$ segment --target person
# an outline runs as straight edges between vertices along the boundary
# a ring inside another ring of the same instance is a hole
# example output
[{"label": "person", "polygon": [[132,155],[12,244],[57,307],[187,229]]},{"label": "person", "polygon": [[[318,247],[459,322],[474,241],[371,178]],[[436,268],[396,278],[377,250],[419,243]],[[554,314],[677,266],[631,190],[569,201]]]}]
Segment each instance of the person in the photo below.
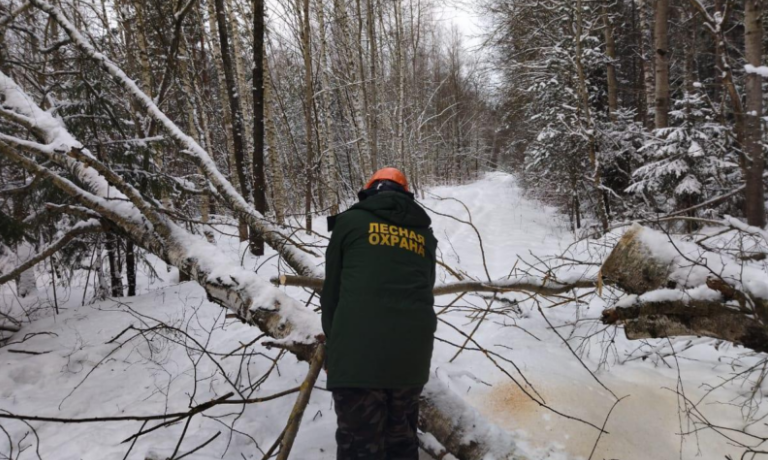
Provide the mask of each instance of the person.
[{"label": "person", "polygon": [[418,460],[417,428],[419,397],[428,379],[436,324],[433,293],[437,242],[430,227],[431,219],[410,193],[405,175],[395,168],[385,168],[375,173],[358,196],[360,201],[345,212],[329,218],[330,241],[326,254],[326,276],[321,297],[322,323],[327,342],[327,387],[332,392],[337,418],[337,460]]}]

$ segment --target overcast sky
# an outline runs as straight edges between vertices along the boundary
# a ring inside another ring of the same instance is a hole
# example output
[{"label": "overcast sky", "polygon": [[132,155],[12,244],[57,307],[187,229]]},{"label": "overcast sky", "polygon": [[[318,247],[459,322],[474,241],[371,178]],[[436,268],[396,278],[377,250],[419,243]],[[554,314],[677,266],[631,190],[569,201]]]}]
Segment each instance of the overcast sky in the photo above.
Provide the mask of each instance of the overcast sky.
[{"label": "overcast sky", "polygon": [[462,33],[467,41],[466,47],[469,49],[476,48],[482,44],[483,21],[474,7],[474,2],[470,0],[442,0],[441,13],[441,19],[456,25]]}]

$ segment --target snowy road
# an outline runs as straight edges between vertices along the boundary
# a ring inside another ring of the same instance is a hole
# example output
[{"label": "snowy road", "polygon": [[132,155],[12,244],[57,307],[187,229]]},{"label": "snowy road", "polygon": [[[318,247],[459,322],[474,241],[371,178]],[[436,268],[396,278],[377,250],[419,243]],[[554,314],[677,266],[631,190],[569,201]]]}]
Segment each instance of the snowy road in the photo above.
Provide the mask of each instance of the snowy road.
[{"label": "snowy road", "polygon": [[[0,411],[58,417],[146,415],[187,410],[191,400],[199,404],[232,390],[248,397],[265,396],[300,384],[307,367],[289,356],[273,367],[275,353],[256,346],[248,355],[237,349],[257,337],[256,330],[225,320],[223,310],[207,301],[202,289],[191,283],[176,285],[177,273],[157,261],[154,266],[163,280],[151,280],[144,274],[139,297],[81,306],[82,287],[58,288],[62,315],[40,319],[17,334],[15,341],[28,340],[0,349]],[[630,460],[719,459],[741,452],[710,432],[684,438],[676,435],[694,428],[678,417],[678,366],[672,357],[665,362],[637,361],[602,368],[597,375],[617,396],[630,396],[615,409],[593,458]],[[483,241],[491,278],[507,277],[520,256],[533,263],[532,253],[541,256],[557,254],[573,241],[564,220],[548,207],[525,197],[512,176],[496,174],[466,186],[432,188],[424,203],[435,211],[469,220],[462,203],[468,207]],[[584,369],[529,302],[522,304],[521,315],[509,317],[490,316],[473,337],[479,344],[515,362],[550,408],[601,426],[614,400]],[[557,444],[574,456],[589,457],[598,432],[583,423],[563,418],[531,401],[512,381],[482,354],[468,350],[449,363],[457,349],[441,342],[437,346],[432,371],[503,428],[516,431],[532,449]],[[261,404],[220,410],[193,419],[179,452],[187,452],[221,431],[222,435],[190,459],[260,459],[281,431],[293,400],[292,396]],[[34,422],[42,459],[73,460],[123,459],[131,444],[120,443],[142,427],[139,421],[103,424],[66,425]],[[312,396],[292,459],[334,459],[334,413],[328,393],[317,390]],[[434,228],[445,264],[480,278],[485,276],[476,234],[471,227],[436,214]],[[712,347],[706,343],[687,352],[679,360],[681,383],[689,399],[700,396],[702,383],[714,384],[727,370]],[[164,459],[171,456],[183,427],[178,424],[142,437],[132,449],[128,459]],[[20,458],[36,458],[37,441],[27,426],[18,421],[2,421],[13,443],[14,459],[20,447],[28,447]],[[570,305],[545,311],[553,325],[599,316],[604,304],[598,299],[578,311]],[[584,344],[586,364],[595,371],[608,335],[598,335]],[[718,423],[739,424],[738,410],[721,405],[708,405],[704,411]],[[461,311],[450,311],[443,318],[469,332],[476,325]],[[237,265],[245,247],[224,236],[220,244]],[[611,364],[637,346],[617,336]],[[463,337],[442,323],[437,335],[442,339],[461,344]],[[486,307],[484,299],[469,295],[455,305]],[[276,259],[270,259],[258,272],[268,277],[277,272]],[[53,295],[43,274],[38,283],[43,301]],[[713,400],[728,401],[740,389],[727,387]],[[161,322],[172,326],[138,334],[125,328],[148,329]],[[18,300],[4,287],[0,301],[9,305]],[[587,330],[580,327],[569,342],[574,348],[583,344],[577,337]],[[259,267],[264,261],[245,256],[245,267]],[[499,360],[500,366],[519,379],[511,364]],[[8,453],[8,444],[0,435],[0,453]],[[212,355],[201,354],[196,344],[206,344]],[[209,357],[215,357],[226,373],[225,377]],[[439,308],[454,299],[439,298]],[[308,298],[301,290],[290,290],[294,294]],[[445,271],[440,281],[451,281]],[[228,430],[235,420],[235,432]]]}]

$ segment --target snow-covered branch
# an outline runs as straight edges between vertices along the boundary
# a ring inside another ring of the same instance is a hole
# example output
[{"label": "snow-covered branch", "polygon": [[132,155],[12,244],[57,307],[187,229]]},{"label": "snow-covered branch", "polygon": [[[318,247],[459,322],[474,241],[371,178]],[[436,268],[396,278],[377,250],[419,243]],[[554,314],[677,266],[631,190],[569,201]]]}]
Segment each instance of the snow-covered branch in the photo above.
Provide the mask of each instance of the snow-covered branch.
[{"label": "snow-covered branch", "polygon": [[29,258],[6,274],[0,274],[0,286],[14,279],[22,273],[59,251],[76,238],[81,235],[100,231],[102,228],[101,223],[93,219],[76,224],[65,233],[40,250],[37,254]]}]

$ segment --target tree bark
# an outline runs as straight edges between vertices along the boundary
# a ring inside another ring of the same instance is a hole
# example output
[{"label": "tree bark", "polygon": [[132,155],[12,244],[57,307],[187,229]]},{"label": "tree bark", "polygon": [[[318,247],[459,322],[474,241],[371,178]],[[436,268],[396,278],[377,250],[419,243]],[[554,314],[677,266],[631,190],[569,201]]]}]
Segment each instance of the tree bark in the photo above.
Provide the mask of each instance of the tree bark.
[{"label": "tree bark", "polygon": [[[218,0],[208,1],[209,26],[212,33],[219,36],[211,37],[210,42],[213,60],[217,70],[218,78],[219,93],[222,98],[228,97],[229,92],[232,87],[228,82],[226,78],[221,78],[226,75],[222,49],[220,43],[220,34],[218,22],[218,13],[216,12],[214,3],[218,2]],[[226,134],[226,140],[231,180],[235,188],[239,190],[243,190],[243,184],[241,180],[242,167],[238,167],[237,150],[235,143],[235,131],[234,115],[231,102],[222,104],[223,122]],[[248,228],[244,220],[240,217],[238,228],[239,238],[241,242],[248,239]],[[242,138],[239,139],[242,147]],[[229,72],[232,73],[231,66]]]},{"label": "tree bark", "polygon": [[[746,104],[744,144],[746,181],[745,198],[745,212],[748,224],[754,226],[762,228],[766,226],[765,194],[764,193],[763,176],[765,169],[765,159],[762,143],[762,125],[761,121],[763,114],[762,100],[763,96],[762,87],[762,76],[754,72],[748,72],[746,76]],[[763,0],[745,0],[745,57],[748,63],[756,68],[762,66],[762,52],[763,26],[762,22],[763,8]]]},{"label": "tree bark", "polygon": [[654,38],[655,70],[656,74],[655,85],[655,129],[661,129],[669,127],[669,110],[670,106],[669,89],[669,54],[668,31],[669,0],[656,0],[656,8]]},{"label": "tree bark", "polygon": [[283,225],[285,220],[286,205],[286,194],[284,182],[284,175],[277,143],[276,128],[272,116],[272,111],[274,107],[274,101],[272,97],[273,88],[268,60],[265,52],[262,57],[264,73],[264,117],[266,133],[266,142],[267,156],[269,160],[269,168],[271,177],[272,205],[275,212],[276,221],[279,225]]},{"label": "tree bark", "polygon": [[108,231],[105,236],[106,240],[105,245],[107,253],[110,275],[111,296],[118,298],[123,296],[122,274],[118,267],[116,245],[117,244],[115,235]]},{"label": "tree bark", "polygon": [[128,296],[132,297],[136,295],[136,272],[135,249],[135,245],[132,240],[128,240],[126,244],[126,271],[128,290]]},{"label": "tree bark", "polygon": [[340,202],[338,170],[336,159],[336,150],[332,145],[334,141],[333,132],[333,119],[331,111],[331,96],[333,92],[329,77],[332,70],[327,50],[327,38],[324,5],[321,1],[316,1],[320,40],[320,69],[322,124],[323,129],[320,156],[324,159],[322,163],[324,174],[326,194],[330,202],[330,214],[334,215],[339,212]]},{"label": "tree bark", "polygon": [[378,105],[378,93],[377,66],[378,52],[374,10],[377,0],[366,0],[366,10],[367,36],[369,44],[369,78],[371,81],[370,89],[372,110],[368,113],[369,119],[368,132],[370,140],[370,150],[372,170],[376,170],[379,168],[378,149],[378,125],[377,121]]},{"label": "tree bark", "polygon": [[[245,64],[243,58],[245,54],[240,30],[235,12],[235,0],[226,0],[226,8],[231,36],[231,47],[235,73],[237,84],[240,107],[243,122],[244,158],[244,172],[248,178],[249,169],[252,169],[252,154],[250,153],[253,147],[252,131],[247,128],[253,121],[252,115],[250,111],[253,106],[253,101],[249,100],[252,94],[252,90],[247,83],[245,73]],[[251,184],[247,184],[249,189]]]},{"label": "tree bark", "polygon": [[[717,338],[747,347],[760,352],[768,352],[768,300],[741,292],[718,276],[706,279],[706,287],[720,293],[720,299],[705,297],[694,297],[681,290],[670,290],[678,284],[670,275],[678,267],[665,256],[658,256],[658,248],[650,246],[640,235],[648,229],[638,226],[628,230],[600,269],[604,283],[615,285],[633,296],[622,301],[623,305],[604,311],[602,320],[606,324],[623,324],[629,340],[691,335]],[[655,291],[661,295],[642,296]]]},{"label": "tree bark", "polygon": [[309,0],[297,0],[297,10],[300,15],[300,35],[301,45],[304,67],[304,108],[305,124],[306,156],[305,211],[306,229],[307,233],[312,233],[312,199],[314,176],[313,129],[313,122],[312,111],[314,104],[314,97],[312,73],[311,44],[311,22],[310,15]]},{"label": "tree bark", "polygon": [[[253,186],[252,186],[254,206],[259,213],[266,214],[265,174],[264,170],[265,130],[264,117],[265,113],[264,76],[264,39],[265,35],[264,18],[264,0],[253,0],[253,85],[252,89],[253,95],[253,141],[254,145],[252,165],[253,169]],[[264,240],[252,231],[251,238],[251,252],[255,255],[264,255]]]},{"label": "tree bark", "polygon": [[604,29],[604,35],[606,50],[606,55],[609,60],[607,67],[608,106],[610,119],[614,122],[617,120],[618,100],[618,88],[615,63],[616,61],[616,46],[614,38],[614,32],[613,21],[610,16],[609,8],[605,1],[601,4]]},{"label": "tree bark", "polygon": [[405,58],[403,33],[402,0],[394,0],[395,30],[396,41],[395,46],[395,54],[397,74],[397,92],[398,96],[396,128],[396,152],[398,160],[400,164],[400,168],[405,170],[406,174],[410,174],[407,167],[407,160],[405,154],[405,141],[404,143],[405,132]]},{"label": "tree bark", "polygon": [[361,86],[365,84],[362,77],[362,73],[358,68],[358,61],[354,55],[351,31],[345,0],[334,0],[334,10],[340,34],[340,45],[342,49],[341,60],[344,66],[345,74],[351,86],[350,90],[351,106],[349,110],[351,114],[350,123],[354,128],[360,170],[363,177],[367,177],[373,172],[370,162],[368,147],[368,135],[364,110]]},{"label": "tree bark", "polygon": [[655,90],[654,61],[651,57],[653,54],[653,42],[652,25],[649,11],[651,7],[648,3],[654,0],[637,0],[640,19],[640,45],[643,75],[643,85],[644,107],[643,117],[646,128],[653,129],[655,123],[651,115],[651,108],[655,107]]},{"label": "tree bark", "polygon": [[704,336],[723,340],[752,349],[758,352],[768,352],[768,329],[764,323],[726,306],[722,302],[700,301],[638,301],[632,305],[606,310],[603,314],[603,324],[623,324],[628,340],[682,336]]}]

